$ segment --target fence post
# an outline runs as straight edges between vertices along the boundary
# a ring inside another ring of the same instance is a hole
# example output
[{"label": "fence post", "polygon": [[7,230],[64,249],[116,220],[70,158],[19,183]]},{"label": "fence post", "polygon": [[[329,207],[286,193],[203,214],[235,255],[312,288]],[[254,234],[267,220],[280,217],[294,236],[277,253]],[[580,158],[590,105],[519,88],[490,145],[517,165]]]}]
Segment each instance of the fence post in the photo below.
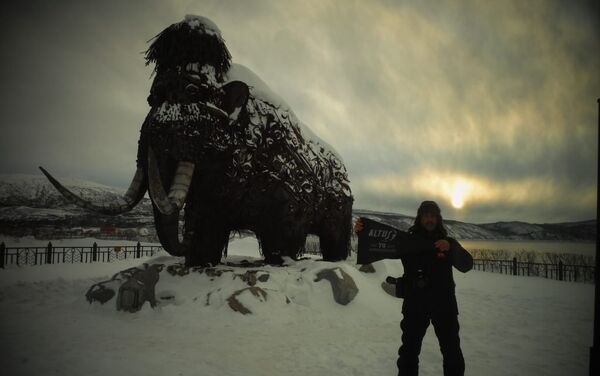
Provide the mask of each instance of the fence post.
[{"label": "fence post", "polygon": [[52,244],[50,241],[47,246],[46,253],[46,261],[45,259],[46,264],[51,264],[52,262],[52,253],[53,249]]},{"label": "fence post", "polygon": [[94,242],[92,248],[92,261],[95,262],[97,261],[97,244],[98,243]]},{"label": "fence post", "polygon": [[140,258],[141,256],[141,245],[139,241],[138,241],[136,245],[136,258]]},{"label": "fence post", "polygon": [[563,279],[563,262],[561,261],[559,261],[558,268],[558,278],[561,282]]},{"label": "fence post", "polygon": [[3,242],[1,243],[0,244],[0,268],[5,268],[5,249],[6,251],[5,243]]},{"label": "fence post", "polygon": [[513,264],[512,262],[513,270],[513,275],[518,275],[517,265],[517,261],[516,257],[513,257]]}]

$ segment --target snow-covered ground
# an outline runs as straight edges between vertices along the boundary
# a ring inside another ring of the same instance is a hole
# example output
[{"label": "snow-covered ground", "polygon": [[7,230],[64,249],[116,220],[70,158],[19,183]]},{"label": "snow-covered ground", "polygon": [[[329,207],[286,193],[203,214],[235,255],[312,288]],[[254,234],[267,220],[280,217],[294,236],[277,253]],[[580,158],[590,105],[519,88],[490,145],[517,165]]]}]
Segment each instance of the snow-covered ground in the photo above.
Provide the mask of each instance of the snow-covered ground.
[{"label": "snow-covered ground", "polygon": [[[376,274],[358,272],[354,259],[336,263],[302,260],[285,267],[258,267],[271,275],[269,281],[257,283],[269,294],[265,301],[244,293],[238,299],[254,313],[245,315],[232,311],[225,299],[233,291],[247,286],[230,272],[211,279],[207,274],[192,273],[184,277],[172,276],[163,271],[156,290],[159,296],[174,294],[175,298],[153,310],[147,304],[137,313],[116,312],[113,299],[104,305],[87,303],[83,295],[93,283],[109,278],[113,273],[150,259],[101,264],[67,264],[15,267],[0,271],[0,335],[3,350],[2,375],[369,375],[395,375],[397,351],[400,341],[401,300],[388,295],[379,287],[387,275],[400,275],[403,269],[399,260],[386,260],[375,263]],[[465,274],[455,271],[460,314],[460,331],[467,375],[587,375],[589,346],[592,342],[593,285],[471,271]],[[360,291],[354,300],[344,307],[334,302],[330,283],[325,280],[314,282],[316,271],[338,265],[354,279]],[[421,356],[421,375],[442,375],[441,357],[434,332],[431,326],[424,340]],[[229,250],[228,262],[259,256],[255,238],[233,240]],[[153,257],[161,262],[174,260],[163,254]],[[248,269],[236,268],[241,274]]]}]

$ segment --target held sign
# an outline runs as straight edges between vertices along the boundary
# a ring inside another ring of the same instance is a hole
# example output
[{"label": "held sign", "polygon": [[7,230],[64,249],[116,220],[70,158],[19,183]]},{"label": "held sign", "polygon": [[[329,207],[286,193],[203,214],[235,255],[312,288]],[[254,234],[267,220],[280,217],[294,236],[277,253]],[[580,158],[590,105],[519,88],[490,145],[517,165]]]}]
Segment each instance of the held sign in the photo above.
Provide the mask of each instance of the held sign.
[{"label": "held sign", "polygon": [[358,245],[357,264],[365,264],[374,262],[383,259],[394,259],[398,258],[398,244],[402,239],[406,239],[408,233],[393,227],[364,217],[359,217],[364,226],[358,236]]}]

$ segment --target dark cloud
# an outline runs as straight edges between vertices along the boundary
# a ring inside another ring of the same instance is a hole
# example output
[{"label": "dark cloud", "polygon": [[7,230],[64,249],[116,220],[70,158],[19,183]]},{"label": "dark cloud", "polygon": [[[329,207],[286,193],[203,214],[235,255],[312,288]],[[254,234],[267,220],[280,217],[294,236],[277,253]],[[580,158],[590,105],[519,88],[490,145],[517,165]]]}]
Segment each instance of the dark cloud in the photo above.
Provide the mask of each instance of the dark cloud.
[{"label": "dark cloud", "polygon": [[[298,116],[341,153],[350,172],[356,207],[412,213],[420,201],[433,197],[446,207],[446,217],[475,222],[502,220],[524,220],[536,222],[579,220],[595,217],[597,156],[597,98],[599,94],[600,38],[598,8],[593,1],[493,2],[461,1],[373,2],[309,1],[211,1],[80,2],[17,1],[2,15],[0,89],[2,104],[0,173],[34,172],[41,163],[60,176],[72,176],[125,187],[134,169],[139,127],[146,113],[151,67],[145,67],[142,52],[147,46],[146,41],[187,13],[202,14],[214,20],[222,31],[235,61],[251,68],[290,104]],[[451,208],[452,193],[463,183],[470,187],[462,209]]]}]

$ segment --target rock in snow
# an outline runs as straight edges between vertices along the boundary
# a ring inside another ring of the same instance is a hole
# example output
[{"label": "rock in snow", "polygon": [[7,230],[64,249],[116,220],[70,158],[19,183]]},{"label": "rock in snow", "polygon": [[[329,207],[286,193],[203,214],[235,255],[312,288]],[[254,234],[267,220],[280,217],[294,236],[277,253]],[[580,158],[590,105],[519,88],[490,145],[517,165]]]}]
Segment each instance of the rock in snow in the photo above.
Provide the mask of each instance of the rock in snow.
[{"label": "rock in snow", "polygon": [[230,308],[237,312],[244,314],[248,314],[253,313],[249,309],[244,306],[237,298],[238,296],[247,291],[248,291],[255,297],[260,301],[266,301],[267,297],[267,293],[261,288],[256,286],[252,286],[238,290],[231,295],[227,300]]},{"label": "rock in snow", "polygon": [[338,267],[339,268],[328,269],[324,269],[318,272],[315,282],[317,282],[323,279],[328,280],[331,284],[334,300],[339,304],[346,305],[352,301],[359,291],[352,277],[342,269]]},{"label": "rock in snow", "polygon": [[[210,305],[212,295],[216,293],[220,295],[230,294],[226,299],[230,308],[245,315],[253,312],[237,298],[247,291],[261,302],[266,301],[267,293],[261,286],[265,286],[270,279],[270,271],[257,269],[251,270],[242,270],[248,268],[247,264],[228,263],[228,266],[205,267],[187,267],[180,263],[178,258],[170,258],[170,262],[164,263],[168,257],[160,256],[163,263],[158,264],[145,263],[140,267],[129,268],[116,274],[109,280],[93,284],[85,295],[89,303],[98,302],[103,304],[111,300],[115,295],[117,289],[116,310],[138,312],[147,301],[153,307],[160,305],[161,300],[157,301],[155,297],[155,289],[163,290],[160,281],[160,273],[164,268],[163,280],[175,277],[169,285],[169,295],[162,292],[158,295],[165,297],[168,305],[177,295],[179,290],[185,289],[190,275],[198,274],[208,276],[212,288],[206,295],[206,305]],[[314,283],[326,278],[331,284],[334,301],[342,305],[346,305],[351,302],[358,293],[358,289],[352,277],[341,268],[337,267],[317,271]],[[315,274],[303,268],[297,271],[297,280],[305,280],[304,273]],[[237,279],[250,287],[235,289],[237,284],[231,283]],[[285,293],[279,301],[288,304],[293,301]]]}]

